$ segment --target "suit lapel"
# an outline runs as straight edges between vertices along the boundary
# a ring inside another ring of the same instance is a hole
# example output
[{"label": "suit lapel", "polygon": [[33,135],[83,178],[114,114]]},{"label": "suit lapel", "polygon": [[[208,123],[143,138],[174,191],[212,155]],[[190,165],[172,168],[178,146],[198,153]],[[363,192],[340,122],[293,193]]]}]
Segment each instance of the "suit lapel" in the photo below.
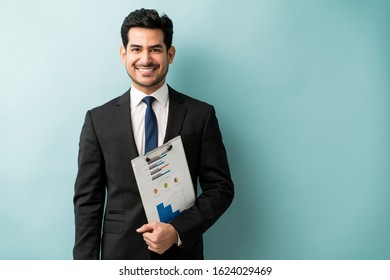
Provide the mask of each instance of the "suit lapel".
[{"label": "suit lapel", "polygon": [[117,127],[120,133],[122,141],[121,141],[125,151],[126,151],[129,159],[135,158],[139,156],[134,137],[132,127],[131,121],[130,102],[130,90],[129,90],[120,97],[117,103],[118,109],[116,115],[116,121]]},{"label": "suit lapel", "polygon": [[178,93],[170,87],[168,85],[169,91],[169,110],[168,117],[166,134],[165,136],[164,143],[177,136],[180,135],[181,130],[186,113],[186,109],[183,105],[184,101]]}]

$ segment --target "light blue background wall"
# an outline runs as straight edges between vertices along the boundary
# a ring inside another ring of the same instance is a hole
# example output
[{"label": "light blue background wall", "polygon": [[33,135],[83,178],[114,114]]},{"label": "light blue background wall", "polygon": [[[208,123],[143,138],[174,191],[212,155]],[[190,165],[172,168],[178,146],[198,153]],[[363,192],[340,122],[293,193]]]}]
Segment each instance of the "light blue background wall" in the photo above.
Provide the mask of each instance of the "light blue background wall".
[{"label": "light blue background wall", "polygon": [[119,59],[120,36],[119,31],[123,18],[132,10],[142,7],[155,8],[170,15],[175,25],[174,43],[178,54],[169,72],[168,82],[177,89],[215,105],[224,137],[236,187],[236,198],[230,209],[206,235],[206,259],[390,259],[390,155],[389,104],[390,78],[389,1],[306,0],[216,1],[201,0],[181,1],[81,1],[77,0],[57,1],[1,1],[0,5],[0,222],[0,259],[70,259],[74,235],[72,201],[79,135],[86,110],[101,104],[119,95],[129,87],[129,80]]}]

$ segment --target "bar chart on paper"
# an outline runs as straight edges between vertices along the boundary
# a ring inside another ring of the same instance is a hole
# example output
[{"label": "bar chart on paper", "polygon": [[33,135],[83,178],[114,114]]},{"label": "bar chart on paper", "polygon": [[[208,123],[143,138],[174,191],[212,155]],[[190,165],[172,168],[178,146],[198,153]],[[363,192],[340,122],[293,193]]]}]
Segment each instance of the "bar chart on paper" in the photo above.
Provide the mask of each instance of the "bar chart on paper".
[{"label": "bar chart on paper", "polygon": [[[176,205],[180,204],[180,199],[183,199],[185,202],[186,196],[182,193],[183,189],[180,186],[181,181],[177,176],[172,180],[169,175],[170,171],[170,165],[167,161],[167,152],[150,160],[148,164],[151,178],[153,182],[155,182],[153,193],[155,195],[155,199],[159,200],[162,190],[167,198],[166,203],[171,203],[165,206],[163,202],[157,205],[156,206],[157,211],[160,221],[167,223],[180,215],[184,209],[179,209],[174,211],[172,204]],[[174,200],[177,194],[179,201]],[[182,198],[180,195],[181,192]]]},{"label": "bar chart on paper", "polygon": [[161,203],[156,206],[157,208],[158,214],[161,222],[165,222],[166,223],[172,220],[177,217],[181,214],[181,210],[177,210],[174,212],[173,213],[172,206],[170,203],[168,206],[164,206],[164,203]]},{"label": "bar chart on paper", "polygon": [[143,204],[145,212],[149,222],[154,222],[158,221],[167,223],[179,216],[193,205],[195,198],[195,194],[184,151],[180,136],[178,136],[166,144],[149,153],[148,156],[142,156],[132,160],[132,165]]},{"label": "bar chart on paper", "polygon": [[150,175],[153,181],[169,173],[170,171],[169,167],[169,163],[166,163],[163,158],[167,156],[167,154],[162,154],[164,155],[158,156],[159,157],[153,159],[148,163],[149,165]]}]

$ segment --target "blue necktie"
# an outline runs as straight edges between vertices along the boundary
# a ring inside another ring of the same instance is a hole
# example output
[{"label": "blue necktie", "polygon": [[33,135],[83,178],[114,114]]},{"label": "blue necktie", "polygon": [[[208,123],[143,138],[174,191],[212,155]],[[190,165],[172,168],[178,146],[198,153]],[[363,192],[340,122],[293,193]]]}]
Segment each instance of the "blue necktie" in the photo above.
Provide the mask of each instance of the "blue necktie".
[{"label": "blue necktie", "polygon": [[145,154],[157,147],[158,139],[157,120],[154,112],[152,106],[153,101],[155,101],[155,98],[151,96],[146,96],[148,97],[144,97],[142,101],[147,105],[146,111],[145,114]]}]

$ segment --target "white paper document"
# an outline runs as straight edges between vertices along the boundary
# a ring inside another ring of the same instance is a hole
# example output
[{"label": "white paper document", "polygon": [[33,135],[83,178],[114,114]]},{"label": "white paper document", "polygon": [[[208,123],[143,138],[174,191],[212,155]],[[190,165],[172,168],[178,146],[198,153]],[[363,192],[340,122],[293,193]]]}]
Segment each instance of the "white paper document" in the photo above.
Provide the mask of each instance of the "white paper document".
[{"label": "white paper document", "polygon": [[193,205],[195,200],[195,193],[190,174],[181,138],[182,137],[178,136],[167,142],[167,143],[144,155],[131,160],[132,166],[140,193],[146,215],[149,222],[163,222],[168,223]]}]

